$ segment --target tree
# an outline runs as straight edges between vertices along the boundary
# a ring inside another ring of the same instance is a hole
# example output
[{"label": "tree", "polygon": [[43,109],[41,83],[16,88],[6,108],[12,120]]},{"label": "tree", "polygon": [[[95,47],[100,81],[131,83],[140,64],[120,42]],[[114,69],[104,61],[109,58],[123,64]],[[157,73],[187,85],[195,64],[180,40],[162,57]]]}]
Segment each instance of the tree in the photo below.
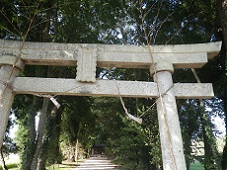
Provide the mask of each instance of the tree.
[{"label": "tree", "polygon": [[[82,144],[84,152],[88,152],[88,150],[91,146],[92,142],[91,140],[92,140],[91,136],[93,136],[95,124],[95,120],[96,118],[94,114],[92,113],[90,108],[92,102],[92,98],[88,97],[66,97],[63,101],[65,104],[64,109],[65,107],[62,117],[62,136],[61,134],[62,143],[64,143],[64,146],[69,146],[69,151],[67,154],[67,159],[71,161],[76,161],[77,155],[75,155],[76,144],[79,143],[76,141],[79,141],[81,145]],[[86,153],[87,156],[90,153]]]},{"label": "tree", "polygon": [[[227,7],[227,1],[225,0],[217,0],[218,16],[218,17],[220,20],[220,27],[217,27],[217,35],[219,35],[220,41],[221,39],[223,44],[222,47],[222,51],[220,59],[221,63],[219,64],[221,65],[222,77],[221,82],[223,83],[219,86],[220,90],[220,96],[222,100],[223,98],[224,104],[225,119],[226,129],[227,132],[227,99],[225,93],[226,95],[227,90],[225,84],[226,86],[226,64],[227,40],[227,28],[226,23],[227,23],[226,19],[227,15],[227,10],[226,5]],[[225,160],[227,159],[227,136],[225,142],[226,143],[223,151],[222,162],[222,169],[224,170],[227,168],[227,164]]]}]

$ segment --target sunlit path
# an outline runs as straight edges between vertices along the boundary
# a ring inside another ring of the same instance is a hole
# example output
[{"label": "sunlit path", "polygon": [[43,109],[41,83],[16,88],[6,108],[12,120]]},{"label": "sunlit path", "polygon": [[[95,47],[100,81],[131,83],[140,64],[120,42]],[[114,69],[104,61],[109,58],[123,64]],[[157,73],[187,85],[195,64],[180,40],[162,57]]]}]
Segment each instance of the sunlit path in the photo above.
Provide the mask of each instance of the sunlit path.
[{"label": "sunlit path", "polygon": [[119,165],[116,165],[112,164],[111,159],[110,161],[107,157],[103,156],[96,156],[92,157],[88,159],[83,162],[76,168],[73,170],[109,170],[113,169],[116,170],[120,170],[120,169]]}]

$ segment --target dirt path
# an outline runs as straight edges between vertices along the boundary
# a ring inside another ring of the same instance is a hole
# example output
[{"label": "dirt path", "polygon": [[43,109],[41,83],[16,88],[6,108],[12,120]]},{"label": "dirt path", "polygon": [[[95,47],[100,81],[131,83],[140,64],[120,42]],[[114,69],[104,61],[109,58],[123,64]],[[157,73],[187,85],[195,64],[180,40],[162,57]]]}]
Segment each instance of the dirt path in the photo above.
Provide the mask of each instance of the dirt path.
[{"label": "dirt path", "polygon": [[74,170],[109,170],[113,169],[116,170],[120,170],[120,167],[118,165],[114,165],[111,161],[111,160],[106,157],[107,156],[96,155],[98,156],[91,157],[80,164],[77,168],[73,169]]}]

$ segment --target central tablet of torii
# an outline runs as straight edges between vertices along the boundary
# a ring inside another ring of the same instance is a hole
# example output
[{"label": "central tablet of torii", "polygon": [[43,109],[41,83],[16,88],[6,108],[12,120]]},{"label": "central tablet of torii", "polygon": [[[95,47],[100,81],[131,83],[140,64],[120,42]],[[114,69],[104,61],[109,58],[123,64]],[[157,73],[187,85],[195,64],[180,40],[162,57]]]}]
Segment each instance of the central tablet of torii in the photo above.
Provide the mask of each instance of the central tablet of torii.
[{"label": "central tablet of torii", "polygon": [[[219,53],[221,46],[221,42],[200,44],[180,45],[165,45],[149,47],[152,53],[150,54],[147,46],[112,45],[90,44],[77,44],[43,43],[25,42],[22,50],[18,50],[21,42],[17,41],[8,41],[0,40],[0,82],[1,104],[0,113],[1,117],[0,122],[0,147],[2,144],[4,134],[13,100],[14,94],[63,95],[86,96],[110,96],[117,97],[158,98],[162,95],[161,100],[157,100],[157,105],[163,164],[164,170],[186,170],[186,165],[183,150],[183,145],[176,103],[176,98],[193,99],[198,99],[211,98],[213,94],[212,84],[208,83],[181,83],[173,84],[172,75],[174,68],[200,68],[206,63],[208,59],[211,59]],[[104,67],[135,68],[142,68],[149,69],[154,78],[155,82],[129,81],[103,80],[96,80],[96,67]],[[77,66],[77,74],[76,79],[52,78],[43,78],[17,77],[25,65],[43,65],[66,66]]]}]

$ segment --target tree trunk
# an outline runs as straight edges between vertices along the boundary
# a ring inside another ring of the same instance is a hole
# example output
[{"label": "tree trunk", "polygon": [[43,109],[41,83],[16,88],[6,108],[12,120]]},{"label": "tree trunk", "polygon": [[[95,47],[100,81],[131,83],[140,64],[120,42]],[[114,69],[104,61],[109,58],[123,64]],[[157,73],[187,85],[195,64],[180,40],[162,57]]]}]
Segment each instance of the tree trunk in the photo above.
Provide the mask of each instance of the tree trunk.
[{"label": "tree trunk", "polygon": [[79,146],[79,142],[77,138],[76,142],[75,151],[75,162],[79,161],[78,160],[78,156]]},{"label": "tree trunk", "polygon": [[70,145],[69,148],[67,159],[67,161],[72,162],[76,161],[75,160],[75,150],[74,146]]},{"label": "tree trunk", "polygon": [[38,134],[36,148],[35,153],[33,157],[31,166],[31,170],[41,170],[45,169],[45,163],[46,161],[44,152],[45,148],[44,145],[46,141],[46,137],[45,133],[47,117],[49,103],[49,99],[48,98],[44,98],[43,100],[43,104],[40,117],[38,128]]},{"label": "tree trunk", "polygon": [[45,26],[42,33],[43,34],[42,37],[44,42],[47,42],[49,37],[50,25],[51,11],[48,10],[46,13],[46,19]]},{"label": "tree trunk", "polygon": [[21,169],[26,170],[30,170],[32,159],[35,152],[35,143],[36,138],[35,123],[35,117],[37,112],[39,108],[39,102],[38,98],[34,96],[33,99],[33,101],[30,107],[28,114],[28,139],[25,145],[26,145],[26,147],[23,153],[22,158],[22,164]]},{"label": "tree trunk", "polygon": [[[60,144],[59,139],[60,141],[61,123],[61,117],[63,110],[64,110],[62,106],[57,110],[57,109],[54,105],[51,111],[51,115],[49,123],[49,130],[48,130],[50,135],[50,139],[48,143],[48,153],[51,153],[52,156],[50,156],[50,162],[53,163],[61,164],[62,160],[62,157],[60,149]],[[57,98],[58,102],[60,97]]]},{"label": "tree trunk", "polygon": [[62,163],[62,157],[60,149],[60,141],[59,143],[60,139],[61,125],[61,121],[62,113],[64,109],[61,107],[62,108],[58,111],[60,112],[57,112],[56,119],[56,137],[55,139],[57,144],[56,145],[56,149],[55,147],[57,158],[56,164],[57,163],[59,164]]},{"label": "tree trunk", "polygon": [[[222,50],[224,51],[224,62],[223,64],[224,66],[223,71],[224,69],[223,77],[224,75],[226,80],[226,66],[227,65],[226,61],[227,53],[226,55],[227,47],[227,0],[217,0],[217,8],[220,22],[222,35],[222,40],[223,46]],[[227,138],[226,136],[225,142],[225,146],[223,150],[222,163],[222,170],[226,170],[227,168],[227,162],[226,164],[227,156]],[[224,95],[223,99],[224,101],[224,107],[226,131],[227,133],[227,99]],[[226,87],[224,90],[224,94],[226,95],[227,89]]]},{"label": "tree trunk", "polygon": [[204,149],[205,153],[204,166],[205,170],[220,170],[221,168],[221,163],[219,159],[218,154],[217,148],[214,135],[212,130],[211,125],[212,124],[210,120],[207,116],[204,109],[204,104],[202,100],[200,100],[200,116],[202,123],[203,134],[204,140]]},{"label": "tree trunk", "polygon": [[227,0],[219,0],[217,1],[218,13],[220,21],[221,28],[220,32],[221,31],[223,35],[223,42],[226,50],[227,48],[227,18],[226,20],[227,16]]},{"label": "tree trunk", "polygon": [[[52,114],[55,116],[56,122],[55,126],[57,126],[56,128],[57,134],[54,134],[58,137],[53,140],[57,140],[57,142],[59,141],[60,135],[61,114],[63,111],[63,109],[61,110],[59,115],[56,114],[56,110],[53,110],[52,108],[52,113],[51,112],[49,108],[50,102],[49,98],[44,98],[43,101],[41,113],[38,128],[38,134],[36,138],[36,146],[34,155],[32,159],[31,168],[31,170],[44,170],[46,165],[47,155],[47,150],[49,146],[49,143],[48,138],[51,137],[46,135],[49,135],[48,126],[51,126],[50,122],[49,124],[50,119],[50,115]],[[51,70],[51,67],[48,67],[47,72],[47,77],[51,77],[53,72],[53,70]],[[56,145],[56,146],[57,151],[56,152],[59,156],[60,154],[59,144]],[[61,69],[59,74],[63,73]],[[58,162],[61,162],[61,160],[58,160]],[[50,114],[49,116],[48,114],[49,112]]]},{"label": "tree trunk", "polygon": [[[226,134],[225,141],[225,145],[223,149],[222,160],[221,159],[222,166],[222,170],[226,170],[227,168],[227,160],[226,162],[227,158],[227,136]],[[225,99],[224,102],[224,109],[226,119],[225,117],[226,133],[227,131],[227,99]]]},{"label": "tree trunk", "polygon": [[54,29],[54,35],[53,42],[57,42],[58,32],[58,0],[55,4],[54,15],[53,21]]},{"label": "tree trunk", "polygon": [[6,166],[3,154],[2,150],[2,146],[0,149],[0,162],[3,170],[8,170],[7,166]]}]

